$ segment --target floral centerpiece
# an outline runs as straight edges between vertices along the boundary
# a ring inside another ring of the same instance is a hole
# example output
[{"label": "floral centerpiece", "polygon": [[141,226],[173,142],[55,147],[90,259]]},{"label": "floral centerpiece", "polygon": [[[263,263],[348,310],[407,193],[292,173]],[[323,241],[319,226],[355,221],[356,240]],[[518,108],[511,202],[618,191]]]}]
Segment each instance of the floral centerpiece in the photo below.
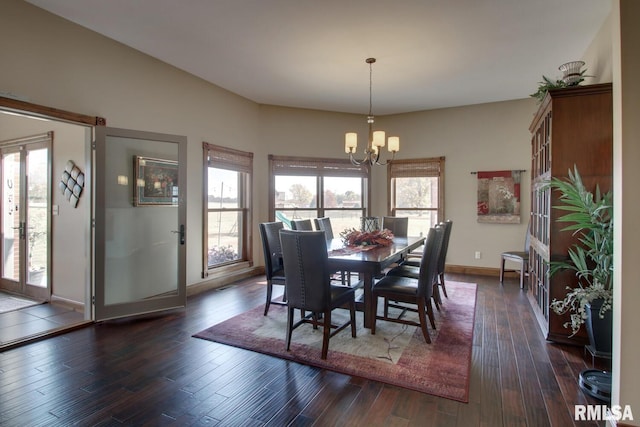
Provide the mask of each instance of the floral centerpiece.
[{"label": "floral centerpiece", "polygon": [[369,232],[363,232],[353,228],[349,228],[340,233],[340,236],[346,246],[364,246],[371,245],[388,246],[392,244],[394,236],[390,230],[386,229]]}]

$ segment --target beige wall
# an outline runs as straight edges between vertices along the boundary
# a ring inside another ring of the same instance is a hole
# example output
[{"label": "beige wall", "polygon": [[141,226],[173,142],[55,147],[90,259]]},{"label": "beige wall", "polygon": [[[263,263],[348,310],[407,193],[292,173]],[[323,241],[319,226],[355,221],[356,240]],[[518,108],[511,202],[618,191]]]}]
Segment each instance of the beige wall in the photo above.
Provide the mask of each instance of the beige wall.
[{"label": "beige wall", "polygon": [[639,255],[640,230],[636,222],[640,216],[640,200],[636,183],[640,181],[638,166],[640,159],[640,121],[640,82],[637,77],[640,73],[640,57],[637,52],[640,41],[640,28],[637,24],[640,19],[640,3],[636,0],[615,0],[613,4],[612,21],[613,47],[614,126],[614,210],[615,214],[614,305],[613,380],[612,404],[630,405],[634,412],[635,421],[624,421],[630,425],[640,425],[640,394],[637,387],[640,382],[640,370],[638,366],[638,355],[640,351],[640,336],[636,329],[640,323],[640,311],[637,306],[640,301],[640,290],[637,266]]},{"label": "beige wall", "polygon": [[[495,268],[499,266],[500,252],[523,248],[530,207],[530,135],[528,128],[537,107],[533,98],[428,111],[385,117],[379,123],[401,137],[402,150],[398,158],[445,157],[445,217],[454,221],[447,260],[447,264]],[[470,172],[498,170],[519,170],[527,170],[522,175],[521,214],[521,224],[479,224],[476,219],[477,177]],[[382,170],[373,181],[377,188],[384,188],[386,180],[386,170]],[[475,250],[481,252],[481,260],[474,259]],[[378,209],[384,209],[386,205],[378,205]]]},{"label": "beige wall", "polygon": [[586,74],[593,77],[586,78],[585,84],[609,83],[612,82],[613,65],[612,58],[612,17],[611,13],[606,19],[597,34],[588,47],[582,58],[585,63]]},{"label": "beige wall", "polygon": [[[478,224],[476,220],[476,178],[471,171],[505,169],[530,169],[530,135],[528,128],[536,108],[534,99],[526,99],[376,118],[376,127],[401,137],[401,150],[397,158],[446,157],[445,178],[446,217],[454,222],[448,258],[449,264],[497,268],[502,250],[523,248],[530,203],[529,197],[530,173],[523,174],[522,223],[515,225]],[[269,154],[327,157],[344,157],[344,131],[355,130],[364,136],[367,132],[366,115],[353,115],[267,106],[261,106],[261,138],[269,145]],[[372,174],[372,215],[384,216],[387,208],[386,185],[386,167],[374,166]],[[266,156],[256,155],[256,163],[266,162]],[[480,261],[474,258],[475,250],[483,253]],[[265,208],[268,201],[262,197]]]}]

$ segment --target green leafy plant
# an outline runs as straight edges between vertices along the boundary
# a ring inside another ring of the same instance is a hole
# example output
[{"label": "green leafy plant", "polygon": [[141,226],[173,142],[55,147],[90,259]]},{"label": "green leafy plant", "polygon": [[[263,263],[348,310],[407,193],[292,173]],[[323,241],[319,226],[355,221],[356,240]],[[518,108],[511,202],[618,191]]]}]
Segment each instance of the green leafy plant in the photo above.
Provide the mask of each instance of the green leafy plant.
[{"label": "green leafy plant", "polygon": [[561,231],[573,231],[578,241],[569,248],[567,261],[555,261],[550,263],[550,275],[560,271],[573,270],[578,280],[578,286],[574,288],[567,286],[568,293],[563,300],[554,299],[551,305],[552,310],[558,314],[571,313],[570,322],[564,323],[565,328],[571,326],[572,336],[576,334],[587,317],[586,305],[597,299],[604,300],[599,312],[600,318],[604,317],[604,313],[612,308],[613,293],[612,288],[613,262],[613,197],[611,192],[602,194],[596,185],[595,194],[586,189],[576,166],[574,166],[574,171],[569,170],[569,179],[552,179],[549,184],[552,189],[561,192],[559,199],[562,204],[553,208],[569,212],[558,218],[559,222],[570,223]]},{"label": "green leafy plant", "polygon": [[578,85],[584,81],[585,77],[593,77],[585,75],[586,69],[580,72],[580,79],[576,82],[570,85],[559,79],[554,80],[550,78],[543,75],[543,81],[538,82],[539,85],[535,93],[530,94],[530,97],[536,98],[538,103],[541,103],[549,90],[556,89],[571,87]]}]

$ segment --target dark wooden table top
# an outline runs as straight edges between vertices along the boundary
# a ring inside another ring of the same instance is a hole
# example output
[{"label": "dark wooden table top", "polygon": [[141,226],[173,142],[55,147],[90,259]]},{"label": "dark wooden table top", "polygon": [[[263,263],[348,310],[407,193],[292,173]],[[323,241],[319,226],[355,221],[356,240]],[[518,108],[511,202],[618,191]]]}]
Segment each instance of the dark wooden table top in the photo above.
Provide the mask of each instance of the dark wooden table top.
[{"label": "dark wooden table top", "polygon": [[387,265],[397,261],[402,255],[415,249],[422,245],[425,239],[424,237],[413,237],[401,238],[395,237],[391,245],[387,246],[376,246],[372,248],[355,248],[345,247],[341,239],[337,238],[333,239],[328,245],[329,251],[329,261],[331,266],[344,266],[345,270],[358,271],[364,268],[385,268]]}]

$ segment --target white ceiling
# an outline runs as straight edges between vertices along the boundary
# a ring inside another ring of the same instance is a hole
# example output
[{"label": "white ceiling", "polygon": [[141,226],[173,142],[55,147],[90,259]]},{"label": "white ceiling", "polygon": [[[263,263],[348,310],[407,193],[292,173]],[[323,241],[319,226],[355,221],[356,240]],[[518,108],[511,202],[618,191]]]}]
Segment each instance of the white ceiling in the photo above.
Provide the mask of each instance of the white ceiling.
[{"label": "white ceiling", "polygon": [[27,0],[33,4],[141,51],[258,103],[344,112],[366,113],[368,109],[369,69],[364,60],[368,57],[378,58],[373,67],[373,113],[380,115],[522,98],[535,91],[541,76],[561,77],[557,67],[564,62],[580,59],[609,13],[611,0],[203,0]]}]

